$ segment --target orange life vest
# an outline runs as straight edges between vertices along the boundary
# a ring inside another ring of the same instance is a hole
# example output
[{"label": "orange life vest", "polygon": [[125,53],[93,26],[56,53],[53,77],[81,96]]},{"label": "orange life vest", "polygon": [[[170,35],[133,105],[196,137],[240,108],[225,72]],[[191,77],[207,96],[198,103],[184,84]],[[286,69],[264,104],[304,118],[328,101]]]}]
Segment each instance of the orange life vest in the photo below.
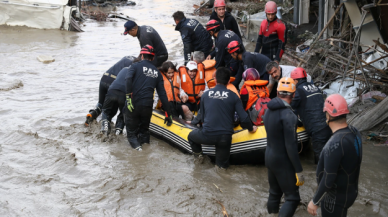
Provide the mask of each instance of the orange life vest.
[{"label": "orange life vest", "polygon": [[199,64],[198,65],[198,70],[195,78],[191,79],[187,71],[186,67],[183,66],[179,67],[179,71],[181,80],[181,87],[189,97],[188,100],[191,103],[199,103],[200,99],[201,98],[197,96],[201,90],[204,91],[205,89],[205,81],[203,65],[201,63]]},{"label": "orange life vest", "polygon": [[257,100],[260,96],[260,98],[269,97],[269,92],[267,87],[268,81],[264,80],[252,80],[248,81],[245,81],[241,89],[242,91],[245,87],[248,93],[248,101],[245,110],[248,110]]},{"label": "orange life vest", "polygon": [[164,88],[166,92],[167,98],[168,96],[168,101],[179,102],[181,102],[179,95],[180,91],[180,78],[178,72],[174,72],[173,80],[170,82],[168,78],[162,73],[163,78],[164,82]]},{"label": "orange life vest", "polygon": [[[213,88],[216,85],[214,81],[213,74],[216,70],[215,66],[216,62],[215,60],[206,60],[202,62],[204,66],[205,72],[205,79],[209,88]],[[209,82],[211,84],[212,86],[209,86]]]}]

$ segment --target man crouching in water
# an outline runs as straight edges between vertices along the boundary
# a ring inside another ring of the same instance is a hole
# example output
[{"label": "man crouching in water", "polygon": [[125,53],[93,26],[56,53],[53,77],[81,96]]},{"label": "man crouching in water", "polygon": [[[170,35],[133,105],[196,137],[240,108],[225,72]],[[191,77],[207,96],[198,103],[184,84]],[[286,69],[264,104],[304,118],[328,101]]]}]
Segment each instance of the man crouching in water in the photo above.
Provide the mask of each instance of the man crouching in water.
[{"label": "man crouching in water", "polygon": [[227,89],[226,86],[230,79],[230,70],[221,66],[216,72],[216,80],[217,86],[203,93],[200,106],[202,117],[203,128],[194,130],[188,135],[188,140],[191,146],[194,155],[197,159],[198,162],[202,162],[203,157],[202,154],[202,148],[201,144],[211,145],[215,145],[216,149],[216,167],[226,169],[229,165],[229,160],[231,144],[232,140],[234,116],[235,112],[236,111],[240,118],[242,127],[247,129],[252,133],[256,133],[257,127],[252,125],[251,121],[243,107],[240,98],[232,91]]},{"label": "man crouching in water", "polygon": [[[265,164],[268,170],[269,194],[267,209],[269,214],[278,214],[279,216],[292,217],[300,201],[299,186],[304,185],[304,179],[302,173],[303,169],[298,154],[298,147],[296,130],[297,128],[297,117],[294,113],[290,105],[295,94],[296,88],[294,80],[288,77],[285,77],[280,80],[277,90],[279,96],[271,100],[268,104],[268,109],[264,116],[264,124],[267,135],[267,145],[265,155]],[[285,202],[279,211],[280,201],[284,193]]]}]

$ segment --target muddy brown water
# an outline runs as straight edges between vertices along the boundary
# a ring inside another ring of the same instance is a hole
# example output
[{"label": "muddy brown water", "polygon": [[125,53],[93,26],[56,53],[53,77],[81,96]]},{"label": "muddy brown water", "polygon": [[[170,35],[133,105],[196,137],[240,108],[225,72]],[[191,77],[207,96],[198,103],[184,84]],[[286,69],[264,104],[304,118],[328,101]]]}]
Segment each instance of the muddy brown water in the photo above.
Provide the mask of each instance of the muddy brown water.
[{"label": "muddy brown water", "polygon": [[[124,136],[114,137],[106,142],[101,142],[99,135],[99,125],[95,124],[88,128],[83,127],[84,118],[87,112],[97,101],[99,80],[103,72],[125,55],[137,55],[139,51],[138,39],[122,35],[124,21],[102,22],[88,20],[83,28],[86,32],[78,33],[54,30],[39,30],[20,27],[0,27],[0,199],[0,216],[222,216],[220,202],[224,205],[230,216],[268,216],[265,208],[268,194],[267,170],[264,165],[231,166],[227,172],[218,172],[208,159],[203,165],[194,165],[192,156],[180,152],[161,140],[153,138],[150,145],[144,147],[142,152],[133,151]],[[388,216],[387,147],[376,147],[369,143],[364,145],[364,159],[362,167],[359,197],[349,212],[349,216]],[[152,25],[163,38],[169,51],[171,60],[182,63],[182,46],[179,33],[175,32],[171,15],[175,10],[192,11],[193,1],[146,0],[137,2],[137,6],[120,9],[122,13],[135,18],[139,25]],[[308,216],[305,205],[312,197],[316,188],[315,173],[311,155],[301,156],[307,183],[300,188],[302,200],[295,216]],[[39,63],[37,55],[53,55],[55,62],[48,64]]]}]

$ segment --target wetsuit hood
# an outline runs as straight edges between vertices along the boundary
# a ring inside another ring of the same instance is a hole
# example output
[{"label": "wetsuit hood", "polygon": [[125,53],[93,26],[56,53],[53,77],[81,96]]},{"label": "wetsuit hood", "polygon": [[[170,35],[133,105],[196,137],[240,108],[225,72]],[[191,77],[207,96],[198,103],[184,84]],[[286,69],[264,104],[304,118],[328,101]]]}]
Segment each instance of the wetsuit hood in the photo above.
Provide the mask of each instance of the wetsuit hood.
[{"label": "wetsuit hood", "polygon": [[186,21],[186,17],[183,18],[183,19],[179,21],[179,22],[176,26],[175,31],[179,31],[181,28],[182,24]]},{"label": "wetsuit hood", "polygon": [[273,99],[267,104],[267,105],[270,110],[277,110],[287,108],[291,108],[291,107],[288,103],[277,97]]}]

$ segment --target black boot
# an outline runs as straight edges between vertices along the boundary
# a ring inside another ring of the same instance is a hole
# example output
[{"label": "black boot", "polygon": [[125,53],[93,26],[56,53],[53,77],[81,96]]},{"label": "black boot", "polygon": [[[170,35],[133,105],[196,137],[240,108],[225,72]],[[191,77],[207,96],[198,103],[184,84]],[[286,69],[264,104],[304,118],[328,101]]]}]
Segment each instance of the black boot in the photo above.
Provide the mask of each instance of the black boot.
[{"label": "black boot", "polygon": [[134,132],[128,131],[128,127],[127,130],[127,137],[129,144],[130,142],[131,147],[139,151],[143,151],[142,150],[141,144],[140,144],[136,135],[136,132]]},{"label": "black boot", "polygon": [[102,105],[98,103],[95,108],[96,109],[93,109],[89,110],[89,112],[86,116],[85,126],[89,126],[101,113]]}]

